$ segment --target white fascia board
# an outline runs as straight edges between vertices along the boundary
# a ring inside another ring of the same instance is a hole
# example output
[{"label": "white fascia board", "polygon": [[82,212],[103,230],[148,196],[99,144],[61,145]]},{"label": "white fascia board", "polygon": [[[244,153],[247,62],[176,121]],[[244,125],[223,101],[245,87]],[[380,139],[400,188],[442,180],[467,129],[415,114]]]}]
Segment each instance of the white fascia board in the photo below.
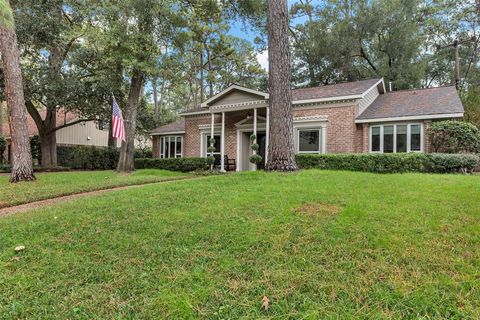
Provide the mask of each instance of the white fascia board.
[{"label": "white fascia board", "polygon": [[382,77],[381,79],[368,89],[361,95],[363,99],[372,89],[373,89],[377,87],[381,82],[384,90],[384,93],[386,93],[385,89],[385,85],[384,80]]},{"label": "white fascia board", "polygon": [[185,131],[171,131],[171,132],[155,133],[151,133],[152,136],[156,136],[171,135],[181,134],[185,134]]},{"label": "white fascia board", "polygon": [[365,119],[359,119],[355,120],[355,123],[373,123],[386,122],[399,121],[422,120],[438,119],[451,118],[462,118],[464,115],[464,113],[451,113],[449,114],[440,114],[422,115],[414,116],[392,117],[387,118]]},{"label": "white fascia board", "polygon": [[209,103],[230,92],[233,90],[237,90],[257,95],[262,96],[266,99],[270,98],[268,93],[267,93],[252,89],[244,87],[237,85],[232,85],[223,91],[213,96],[202,103],[201,102],[201,107],[208,107]]},{"label": "white fascia board", "polygon": [[189,112],[181,113],[178,115],[183,116],[197,115],[206,114],[210,114],[210,111],[206,110],[204,111],[199,111]]}]

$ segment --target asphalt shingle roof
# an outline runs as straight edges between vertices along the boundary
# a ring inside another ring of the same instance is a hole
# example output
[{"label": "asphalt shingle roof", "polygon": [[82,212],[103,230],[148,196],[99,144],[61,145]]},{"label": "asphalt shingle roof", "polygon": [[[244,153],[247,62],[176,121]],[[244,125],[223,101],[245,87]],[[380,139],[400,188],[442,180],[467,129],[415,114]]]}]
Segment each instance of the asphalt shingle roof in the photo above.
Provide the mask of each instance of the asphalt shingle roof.
[{"label": "asphalt shingle roof", "polygon": [[153,130],[151,134],[159,134],[173,132],[185,131],[185,117],[184,119],[183,117],[178,120],[174,122],[160,127]]},{"label": "asphalt shingle roof", "polygon": [[382,79],[378,78],[376,79],[372,79],[356,81],[322,86],[317,87],[309,88],[296,89],[292,90],[292,97],[293,101],[317,99],[337,97],[355,95],[360,95],[362,94]]},{"label": "asphalt shingle roof", "polygon": [[462,104],[454,86],[442,87],[426,89],[405,90],[390,92],[381,95],[356,119],[374,119],[394,117],[400,117],[426,115],[446,114],[457,113],[463,113],[464,111]]}]

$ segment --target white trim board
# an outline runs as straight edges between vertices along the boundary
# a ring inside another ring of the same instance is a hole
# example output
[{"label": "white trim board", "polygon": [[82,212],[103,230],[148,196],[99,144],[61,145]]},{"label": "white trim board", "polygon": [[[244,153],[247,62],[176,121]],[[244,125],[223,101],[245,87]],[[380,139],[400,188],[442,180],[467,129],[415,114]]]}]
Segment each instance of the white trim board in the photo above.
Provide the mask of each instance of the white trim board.
[{"label": "white trim board", "polygon": [[151,133],[152,136],[156,136],[173,135],[180,135],[185,134],[185,131],[169,131],[171,132],[157,133]]},{"label": "white trim board", "polygon": [[452,118],[462,118],[464,115],[463,111],[462,113],[439,114],[425,115],[414,116],[392,117],[387,118],[365,119],[359,119],[355,120],[355,123],[372,123],[385,122],[400,121],[423,120],[437,119]]},{"label": "white trim board", "polygon": [[201,104],[201,107],[208,107],[209,103],[216,100],[222,96],[234,90],[237,90],[257,95],[262,96],[263,96],[265,100],[269,98],[269,94],[267,93],[252,89],[244,87],[237,85],[231,85],[231,86],[219,93],[211,97],[205,101]]}]

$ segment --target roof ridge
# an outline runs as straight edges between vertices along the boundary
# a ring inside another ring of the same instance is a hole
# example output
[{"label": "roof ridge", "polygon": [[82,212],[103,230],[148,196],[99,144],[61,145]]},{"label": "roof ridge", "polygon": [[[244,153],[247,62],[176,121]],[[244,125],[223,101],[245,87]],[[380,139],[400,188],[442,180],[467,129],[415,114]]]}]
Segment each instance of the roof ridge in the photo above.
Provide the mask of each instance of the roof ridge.
[{"label": "roof ridge", "polygon": [[360,82],[370,81],[372,80],[379,81],[383,78],[379,77],[381,78],[374,78],[364,79],[352,81],[346,81],[335,83],[317,86],[306,87],[302,88],[295,88],[291,90],[303,90],[307,89],[320,88],[338,85],[343,84],[350,84]]},{"label": "roof ridge", "polygon": [[386,94],[400,93],[403,92],[420,91],[422,91],[434,89],[451,88],[455,88],[455,86],[453,85],[445,85],[443,86],[434,87],[424,88],[418,88],[406,89],[391,91],[387,91]]}]

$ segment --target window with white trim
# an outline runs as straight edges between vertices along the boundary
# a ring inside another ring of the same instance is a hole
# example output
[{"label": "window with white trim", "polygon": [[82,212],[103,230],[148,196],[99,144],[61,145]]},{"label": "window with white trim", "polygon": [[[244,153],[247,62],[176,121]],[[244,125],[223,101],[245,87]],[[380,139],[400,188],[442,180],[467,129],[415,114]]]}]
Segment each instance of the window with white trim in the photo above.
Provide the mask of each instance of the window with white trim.
[{"label": "window with white trim", "polygon": [[370,152],[389,153],[414,152],[423,152],[423,124],[396,124],[374,125],[370,127]]},{"label": "window with white trim", "polygon": [[160,137],[160,158],[181,158],[182,156],[182,146],[183,140],[182,136],[164,136]]},{"label": "window with white trim", "polygon": [[317,129],[298,129],[298,153],[321,153],[322,148],[321,147],[321,128]]}]

